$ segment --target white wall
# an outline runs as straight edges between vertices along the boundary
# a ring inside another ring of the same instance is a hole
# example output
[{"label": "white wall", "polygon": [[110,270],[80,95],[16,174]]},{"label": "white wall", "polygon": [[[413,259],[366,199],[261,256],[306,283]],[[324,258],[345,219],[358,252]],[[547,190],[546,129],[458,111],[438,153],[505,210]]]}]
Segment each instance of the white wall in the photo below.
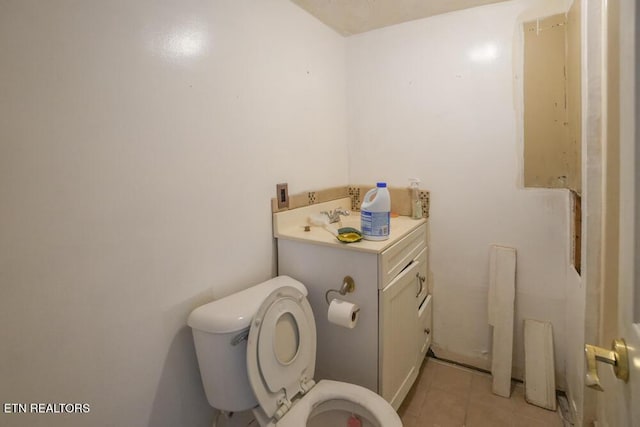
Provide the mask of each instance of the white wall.
[{"label": "white wall", "polygon": [[290,192],[347,184],[346,144],[345,40],[287,0],[251,1],[67,1],[47,2],[28,0],[0,2],[0,343],[0,403],[90,402],[90,415],[0,415],[0,426],[210,426],[213,412],[204,398],[186,315],[198,305],[271,277],[274,272],[270,203],[277,182],[290,181]]},{"label": "white wall", "polygon": [[508,245],[517,248],[516,334],[514,344],[514,375],[521,375],[524,361],[522,331],[522,319],[529,318],[552,321],[554,327],[556,374],[560,387],[564,387],[566,282],[569,263],[569,202],[566,190],[522,189],[522,86],[521,82],[522,52],[521,21],[567,11],[569,2],[547,2],[540,0],[520,0],[427,18],[350,37],[347,41],[348,74],[349,178],[350,183],[369,183],[386,179],[391,185],[406,186],[408,177],[420,177],[423,187],[431,191],[431,264],[434,292],[434,346],[436,354],[484,368],[490,367],[491,333],[487,321],[488,254],[490,244]]}]

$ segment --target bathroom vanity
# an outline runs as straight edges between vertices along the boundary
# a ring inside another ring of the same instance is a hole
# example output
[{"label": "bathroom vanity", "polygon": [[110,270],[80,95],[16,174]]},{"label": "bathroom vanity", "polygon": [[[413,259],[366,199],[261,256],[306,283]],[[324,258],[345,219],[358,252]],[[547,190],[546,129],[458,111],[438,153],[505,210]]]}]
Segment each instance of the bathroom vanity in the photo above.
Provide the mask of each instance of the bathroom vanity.
[{"label": "bathroom vanity", "polygon": [[[402,217],[392,218],[390,238],[384,241],[362,241],[350,244],[341,243],[328,231],[321,227],[313,227],[305,231],[309,214],[351,205],[347,198],[274,214],[274,235],[277,239],[278,274],[291,276],[305,284],[309,293],[308,297],[314,312],[317,330],[317,345],[316,378],[338,380],[362,385],[380,394],[397,410],[416,378],[421,364],[431,343],[431,309],[432,299],[427,285],[428,271],[428,237],[427,220]],[[340,289],[345,276],[352,276],[356,290],[343,296],[336,292],[330,294],[329,299],[338,298],[357,304],[360,308],[358,323],[353,329],[335,325],[327,320],[328,305],[324,295],[330,289]],[[360,215],[356,212],[344,218],[341,225],[359,227]]]}]

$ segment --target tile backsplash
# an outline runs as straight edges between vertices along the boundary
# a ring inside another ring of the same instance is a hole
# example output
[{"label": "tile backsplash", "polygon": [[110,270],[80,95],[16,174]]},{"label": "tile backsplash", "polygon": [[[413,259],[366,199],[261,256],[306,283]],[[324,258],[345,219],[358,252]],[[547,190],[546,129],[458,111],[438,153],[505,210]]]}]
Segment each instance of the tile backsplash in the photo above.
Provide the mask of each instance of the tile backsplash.
[{"label": "tile backsplash", "polygon": [[[350,185],[345,187],[335,187],[327,189],[311,191],[290,195],[289,209],[293,209],[306,206],[346,197],[351,198],[351,206],[348,207],[353,211],[359,211],[364,195],[374,186],[354,185]],[[389,191],[391,196],[391,211],[400,215],[407,216],[411,215],[411,189],[404,187],[389,187]],[[419,190],[419,196],[422,202],[423,212],[423,217],[428,219],[429,215],[430,194],[428,190]],[[272,208],[272,212],[278,212],[287,209],[278,209],[277,203],[277,199],[273,198],[271,202]]]}]

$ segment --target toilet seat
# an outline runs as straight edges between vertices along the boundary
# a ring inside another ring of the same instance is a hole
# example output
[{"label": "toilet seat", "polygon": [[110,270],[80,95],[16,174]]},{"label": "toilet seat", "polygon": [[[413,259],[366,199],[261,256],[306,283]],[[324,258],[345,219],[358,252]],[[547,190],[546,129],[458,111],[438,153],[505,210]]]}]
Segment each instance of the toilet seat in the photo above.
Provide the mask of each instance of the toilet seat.
[{"label": "toilet seat", "polygon": [[[391,427],[402,427],[402,422],[390,404],[380,396],[369,389],[353,384],[328,380],[322,380],[316,384],[313,380],[316,352],[316,329],[312,309],[304,294],[294,287],[285,286],[275,290],[266,298],[258,310],[251,323],[247,344],[247,371],[250,384],[264,414],[270,419],[268,427],[299,427],[306,424],[312,413],[321,413],[325,410],[341,410],[361,415],[378,426]],[[284,355],[286,360],[280,360]]]},{"label": "toilet seat", "polygon": [[381,427],[402,427],[401,419],[386,400],[369,389],[353,384],[329,380],[321,380],[300,400],[291,409],[284,417],[275,423],[271,424],[267,427],[298,427],[306,425],[307,421],[314,410],[324,403],[330,403],[326,410],[341,410],[354,413]]},{"label": "toilet seat", "polygon": [[289,410],[294,399],[308,392],[314,385],[313,377],[315,369],[316,345],[316,332],[312,309],[307,299],[298,289],[289,286],[285,286],[273,291],[263,302],[252,321],[247,342],[247,371],[250,384],[261,407],[268,417],[278,420]]}]

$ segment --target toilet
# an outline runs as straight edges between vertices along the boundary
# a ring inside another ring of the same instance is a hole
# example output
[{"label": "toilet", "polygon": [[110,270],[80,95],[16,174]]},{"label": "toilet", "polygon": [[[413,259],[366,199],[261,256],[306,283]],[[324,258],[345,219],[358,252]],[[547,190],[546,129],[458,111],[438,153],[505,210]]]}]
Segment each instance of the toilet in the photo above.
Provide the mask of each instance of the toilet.
[{"label": "toilet", "polygon": [[197,308],[189,316],[188,325],[192,327],[196,352],[206,396],[211,406],[225,412],[237,412],[251,409],[260,426],[276,427],[311,427],[361,425],[365,427],[402,427],[401,420],[390,404],[377,394],[361,386],[342,382],[327,380],[314,381],[316,350],[316,329],[312,309],[306,297],[308,291],[302,283],[287,276],[280,276]]}]

